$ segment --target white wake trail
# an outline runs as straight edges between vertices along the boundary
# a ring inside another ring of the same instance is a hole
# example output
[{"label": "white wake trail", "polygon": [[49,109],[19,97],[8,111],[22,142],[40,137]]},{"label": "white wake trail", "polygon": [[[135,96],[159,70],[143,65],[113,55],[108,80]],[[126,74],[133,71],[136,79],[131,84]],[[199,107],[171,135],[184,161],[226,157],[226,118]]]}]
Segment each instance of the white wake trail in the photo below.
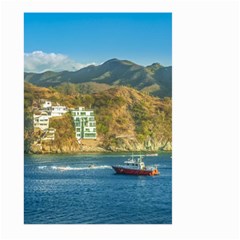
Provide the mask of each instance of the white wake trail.
[{"label": "white wake trail", "polygon": [[102,169],[106,169],[111,168],[111,166],[103,165],[102,166],[98,166],[84,167],[72,167],[68,166],[64,167],[65,166],[61,167],[63,166],[56,167],[58,166],[53,166],[52,169],[54,169],[63,171],[67,171],[71,170],[69,171],[78,170],[78,171],[85,170],[89,170]]},{"label": "white wake trail", "polygon": [[[50,166],[50,168],[54,170],[67,171],[72,171],[76,170],[80,171],[84,170],[88,170],[103,169],[111,169],[111,166],[106,165],[102,165],[100,166],[96,166],[82,167],[78,167],[62,166]],[[47,168],[47,166],[38,166],[39,169],[43,169]]]}]

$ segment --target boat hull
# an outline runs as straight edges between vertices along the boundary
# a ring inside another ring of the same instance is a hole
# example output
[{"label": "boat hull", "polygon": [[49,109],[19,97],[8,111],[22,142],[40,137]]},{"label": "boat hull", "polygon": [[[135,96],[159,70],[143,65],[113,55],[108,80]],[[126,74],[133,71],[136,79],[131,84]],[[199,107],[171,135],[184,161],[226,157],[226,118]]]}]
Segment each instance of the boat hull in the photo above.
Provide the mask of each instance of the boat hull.
[{"label": "boat hull", "polygon": [[149,170],[132,169],[125,168],[121,167],[112,166],[112,167],[115,171],[117,174],[121,174],[138,175],[145,175],[149,176],[158,175],[159,173],[157,169]]}]

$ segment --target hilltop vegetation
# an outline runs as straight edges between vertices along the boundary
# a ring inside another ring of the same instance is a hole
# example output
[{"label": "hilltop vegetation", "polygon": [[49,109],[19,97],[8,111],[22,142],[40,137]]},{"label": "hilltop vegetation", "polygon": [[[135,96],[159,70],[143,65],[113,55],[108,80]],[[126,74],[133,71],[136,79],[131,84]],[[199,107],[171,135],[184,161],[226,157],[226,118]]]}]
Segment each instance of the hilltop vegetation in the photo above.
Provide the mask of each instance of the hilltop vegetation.
[{"label": "hilltop vegetation", "polygon": [[[120,86],[110,88],[106,90],[91,94],[82,94],[75,92],[67,95],[60,92],[55,89],[38,87],[25,82],[25,99],[24,103],[25,125],[24,131],[25,137],[25,148],[26,152],[31,151],[31,147],[34,141],[32,117],[32,106],[33,102],[42,99],[47,99],[59,103],[68,107],[74,107],[83,106],[94,109],[97,123],[97,129],[98,137],[94,144],[96,149],[104,151],[148,151],[171,150],[172,135],[171,126],[172,117],[171,104],[171,99],[167,98],[161,99],[147,95],[132,88]],[[72,152],[85,151],[86,149],[79,145],[75,138],[73,123],[69,114],[67,114],[61,119],[50,119],[50,126],[57,129],[56,135],[56,139],[50,143],[43,143],[44,152]],[[90,151],[94,151],[93,147]]]},{"label": "hilltop vegetation", "polygon": [[132,87],[138,90],[154,96],[157,96],[161,98],[172,96],[172,67],[165,67],[157,63],[144,67],[130,61],[126,60],[111,59],[98,66],[91,65],[74,72],[65,71],[61,72],[53,72],[49,71],[42,73],[25,73],[24,76],[25,81],[39,86],[48,87],[53,87],[65,94],[69,89],[71,85],[71,91],[84,94],[89,94],[107,90],[113,86],[125,86]]},{"label": "hilltop vegetation", "polygon": [[121,150],[122,146],[130,151],[134,145],[136,150],[158,150],[165,146],[166,144],[171,143],[171,101],[168,97],[163,100],[149,96],[136,90],[125,87],[117,87],[101,93],[94,95],[95,102],[94,102],[93,106],[96,111],[96,118],[99,123],[97,129],[100,134],[104,136],[104,146],[114,150],[117,149]]},{"label": "hilltop vegetation", "polygon": [[107,84],[101,83],[91,82],[87,82],[85,83],[74,84],[72,83],[63,83],[53,88],[54,89],[63,94],[68,95],[78,95],[79,93],[84,94],[90,94],[104,91],[109,89],[113,87],[113,86]]}]

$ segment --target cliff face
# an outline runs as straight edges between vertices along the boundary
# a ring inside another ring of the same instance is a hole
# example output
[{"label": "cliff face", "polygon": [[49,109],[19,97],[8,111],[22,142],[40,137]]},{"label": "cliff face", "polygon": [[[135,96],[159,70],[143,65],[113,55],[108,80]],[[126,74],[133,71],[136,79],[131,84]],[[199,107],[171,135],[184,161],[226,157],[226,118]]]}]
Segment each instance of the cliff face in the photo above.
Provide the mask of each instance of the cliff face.
[{"label": "cliff face", "polygon": [[29,153],[43,154],[44,153],[85,153],[89,152],[89,153],[120,152],[127,152],[132,151],[130,152],[143,151],[149,152],[168,151],[172,151],[172,143],[169,141],[165,142],[161,142],[151,139],[146,143],[142,143],[135,139],[131,140],[121,139],[116,140],[116,144],[111,144],[105,145],[97,139],[95,145],[89,144],[90,140],[86,140],[84,144],[78,144],[73,138],[72,141],[67,142],[63,141],[59,144],[55,144],[54,141],[47,141],[40,143],[31,143],[30,146],[26,152]]},{"label": "cliff face", "polygon": [[172,150],[172,146],[171,142],[167,141],[168,142],[161,142],[154,140],[156,139],[151,139],[147,142],[140,142],[136,139],[129,140],[123,139],[118,139],[115,144],[111,145],[110,143],[106,148],[108,150],[114,152],[135,151],[157,152],[161,150],[162,151],[170,151]]},{"label": "cliff face", "polygon": [[[24,138],[25,142],[25,152],[32,153],[65,153],[88,152],[108,152],[141,151],[147,151],[172,150],[172,129],[171,125],[172,119],[172,112],[171,107],[172,103],[170,98],[161,99],[150,96],[131,88],[125,87],[116,87],[97,93],[89,95],[64,95],[52,89],[41,88],[25,83],[25,134]],[[84,140],[79,144],[76,139],[72,119],[69,112],[63,116],[50,119],[50,127],[56,129],[54,140],[45,141],[41,141],[42,131],[33,131],[31,115],[32,115],[32,102],[41,98],[49,99],[53,101],[55,100],[68,107],[74,107],[81,106],[90,107],[94,110],[97,123],[97,140]]]}]

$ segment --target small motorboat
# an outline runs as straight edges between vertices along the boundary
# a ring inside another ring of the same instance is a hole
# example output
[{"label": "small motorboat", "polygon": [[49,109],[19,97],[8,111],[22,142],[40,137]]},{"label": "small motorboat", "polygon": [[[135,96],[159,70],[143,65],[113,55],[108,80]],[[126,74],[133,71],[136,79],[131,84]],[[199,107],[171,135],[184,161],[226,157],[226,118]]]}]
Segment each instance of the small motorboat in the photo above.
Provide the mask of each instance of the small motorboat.
[{"label": "small motorboat", "polygon": [[90,164],[89,166],[88,164],[88,168],[94,168],[96,166],[94,164]]}]

